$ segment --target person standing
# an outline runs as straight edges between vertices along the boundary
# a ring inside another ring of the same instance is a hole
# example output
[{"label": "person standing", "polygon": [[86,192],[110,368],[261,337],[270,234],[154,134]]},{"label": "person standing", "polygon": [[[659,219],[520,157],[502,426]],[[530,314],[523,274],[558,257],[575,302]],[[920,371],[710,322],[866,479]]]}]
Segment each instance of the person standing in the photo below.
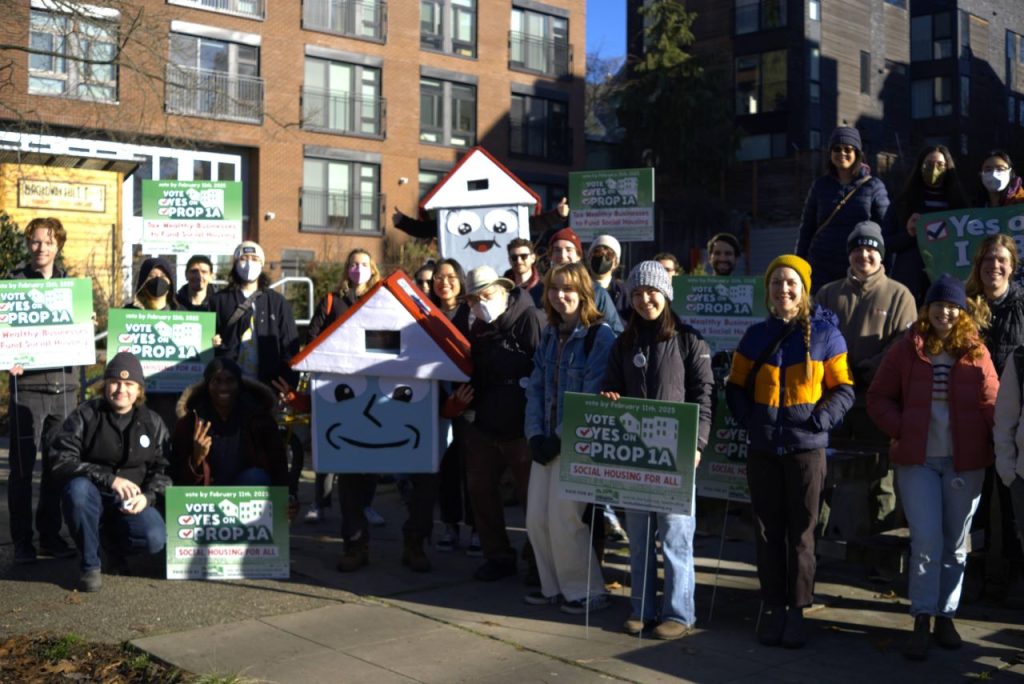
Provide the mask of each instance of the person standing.
[{"label": "person standing", "polygon": [[[37,550],[34,543],[32,497],[32,481],[37,455],[42,465],[39,503],[35,515],[35,527],[39,534],[38,555],[59,558],[73,557],[76,553],[61,536],[60,492],[52,482],[45,451],[47,445],[62,422],[78,405],[80,388],[75,368],[67,367],[27,370],[16,364],[10,368],[8,413],[10,424],[9,469],[7,488],[9,523],[16,564],[31,564],[37,560]],[[14,280],[64,278],[68,273],[57,266],[57,260],[67,238],[67,232],[57,218],[36,218],[29,222],[24,232],[29,255],[28,263],[15,270],[10,277]]]},{"label": "person standing", "polygon": [[588,251],[588,266],[595,285],[605,290],[611,298],[620,320],[624,321],[628,319],[632,311],[625,287],[621,279],[616,276],[621,262],[621,247],[619,241],[611,235],[602,234],[597,236]]},{"label": "person standing", "polygon": [[[547,253],[551,267],[561,264],[581,261],[583,255],[582,244],[579,237],[569,226],[559,230],[551,235]],[[604,317],[605,321],[617,335],[623,331],[623,323],[619,316],[614,302],[609,294],[603,287],[595,285],[595,302],[599,311]]]},{"label": "person standing", "polygon": [[216,293],[216,289],[211,283],[213,276],[213,266],[211,261],[206,255],[193,255],[187,260],[185,275],[187,282],[176,293],[176,301],[182,309],[190,311],[210,311],[212,295]]},{"label": "person standing", "polygon": [[739,239],[730,233],[723,232],[712,236],[707,244],[707,259],[713,275],[720,276],[729,276],[733,274],[742,251]]},{"label": "person standing", "polygon": [[825,452],[830,430],[839,424],[854,400],[853,382],[847,360],[847,349],[835,315],[811,300],[811,266],[796,255],[783,255],[771,261],[765,273],[769,318],[748,328],[738,344],[726,390],[726,399],[735,419],[748,431],[747,481],[756,525],[757,570],[764,609],[757,635],[763,645],[801,648],[807,640],[803,609],[812,604],[815,570],[815,530],[826,469]]},{"label": "person standing", "polygon": [[542,278],[536,266],[536,256],[531,242],[523,238],[516,238],[509,243],[507,250],[510,267],[502,276],[513,281],[517,287],[528,291],[535,304],[539,308],[543,309],[543,292],[544,286]]},{"label": "person standing", "polygon": [[942,648],[955,649],[962,644],[953,621],[959,602],[966,563],[970,525],[979,502],[986,468],[993,463],[994,410],[999,381],[988,350],[982,342],[963,284],[947,274],[932,283],[915,326],[887,353],[868,392],[868,412],[879,427],[892,438],[891,458],[896,467],[902,502],[910,530],[911,558],[909,590],[914,626],[903,653],[912,660],[926,659],[934,623],[934,639]]},{"label": "person standing", "polygon": [[1012,160],[1008,153],[1000,149],[996,149],[989,152],[988,156],[983,160],[979,173],[974,198],[973,206],[992,208],[1016,204],[1024,202],[1024,181],[1016,174]]}]

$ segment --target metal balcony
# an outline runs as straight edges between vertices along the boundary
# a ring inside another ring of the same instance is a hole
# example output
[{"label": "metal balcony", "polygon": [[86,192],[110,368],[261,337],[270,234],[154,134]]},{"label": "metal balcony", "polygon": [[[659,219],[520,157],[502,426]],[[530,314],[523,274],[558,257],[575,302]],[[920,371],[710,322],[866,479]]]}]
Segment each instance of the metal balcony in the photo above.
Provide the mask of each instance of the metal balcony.
[{"label": "metal balcony", "polygon": [[301,91],[302,95],[302,125],[306,128],[316,129],[334,133],[383,138],[385,130],[386,102],[384,98],[376,97],[372,98],[334,93],[315,88],[303,87]]},{"label": "metal balcony", "polygon": [[263,119],[263,79],[259,77],[239,76],[223,72],[168,64],[166,71],[166,98],[165,105],[167,113],[260,124]]},{"label": "metal balcony", "polygon": [[386,26],[387,4],[384,0],[303,0],[303,28],[311,30],[322,31],[345,36],[384,42],[386,35]]},{"label": "metal balcony", "polygon": [[543,38],[516,31],[509,31],[509,67],[541,73],[558,78],[569,75],[572,67],[572,60],[571,47],[567,41],[548,38]]},{"label": "metal balcony", "polygon": [[357,194],[345,192],[336,192],[306,188],[302,188],[300,192],[302,209],[301,231],[372,235],[381,235],[380,218],[386,205],[386,197],[383,193],[365,194]]}]

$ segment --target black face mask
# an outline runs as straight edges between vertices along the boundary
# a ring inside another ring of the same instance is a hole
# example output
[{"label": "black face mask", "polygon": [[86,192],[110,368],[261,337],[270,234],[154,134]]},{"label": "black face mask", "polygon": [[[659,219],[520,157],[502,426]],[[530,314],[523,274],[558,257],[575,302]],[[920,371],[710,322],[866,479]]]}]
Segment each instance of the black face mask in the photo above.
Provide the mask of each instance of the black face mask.
[{"label": "black face mask", "polygon": [[606,274],[611,271],[614,265],[614,260],[605,256],[592,256],[590,260],[590,267],[592,272],[596,275],[601,276]]},{"label": "black face mask", "polygon": [[147,293],[153,297],[160,297],[164,296],[169,292],[170,286],[169,282],[163,278],[153,278],[146,281],[143,286]]}]

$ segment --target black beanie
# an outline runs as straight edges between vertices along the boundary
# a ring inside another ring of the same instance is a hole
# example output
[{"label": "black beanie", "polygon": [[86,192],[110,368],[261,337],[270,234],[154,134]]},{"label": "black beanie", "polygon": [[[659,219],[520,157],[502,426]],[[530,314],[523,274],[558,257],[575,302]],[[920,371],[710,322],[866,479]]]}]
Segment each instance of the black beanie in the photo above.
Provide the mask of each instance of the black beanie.
[{"label": "black beanie", "polygon": [[885,253],[885,246],[881,228],[875,221],[862,221],[855,225],[847,239],[847,253],[852,252],[855,248],[862,247],[868,247],[879,252],[880,258],[884,259]]},{"label": "black beanie", "polygon": [[133,381],[143,386],[145,381],[142,367],[140,362],[131,352],[119,352],[108,362],[104,374],[104,379],[112,379]]}]

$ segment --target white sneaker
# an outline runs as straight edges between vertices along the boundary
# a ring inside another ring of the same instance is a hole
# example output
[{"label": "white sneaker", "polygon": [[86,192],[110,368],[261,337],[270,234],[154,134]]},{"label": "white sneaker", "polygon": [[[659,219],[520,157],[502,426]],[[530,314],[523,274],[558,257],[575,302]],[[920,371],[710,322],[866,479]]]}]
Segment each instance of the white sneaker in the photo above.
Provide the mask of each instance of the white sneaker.
[{"label": "white sneaker", "polygon": [[313,524],[321,522],[324,520],[324,512],[314,504],[308,509],[303,518],[305,523],[309,524]]},{"label": "white sneaker", "polygon": [[364,508],[364,514],[370,525],[377,526],[382,526],[386,525],[385,519],[371,507],[369,506]]}]

